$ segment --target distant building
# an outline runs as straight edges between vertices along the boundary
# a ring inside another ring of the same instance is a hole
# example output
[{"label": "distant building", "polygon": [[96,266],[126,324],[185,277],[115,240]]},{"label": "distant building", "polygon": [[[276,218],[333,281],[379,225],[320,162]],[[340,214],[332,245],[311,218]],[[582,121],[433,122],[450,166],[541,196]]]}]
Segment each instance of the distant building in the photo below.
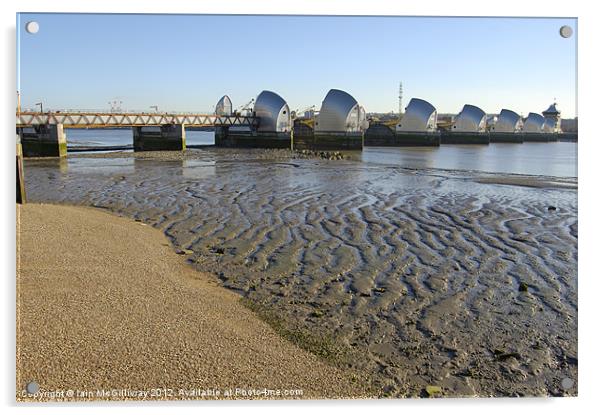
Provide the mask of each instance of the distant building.
[{"label": "distant building", "polygon": [[542,113],[545,119],[544,128],[545,132],[561,132],[561,114],[557,107],[555,102],[549,106],[547,110],[543,111]]},{"label": "distant building", "polygon": [[561,131],[566,132],[573,133],[578,132],[578,118],[574,118],[572,119],[561,119]]},{"label": "distant building", "polygon": [[438,122],[442,122],[453,123],[454,120],[457,114],[445,113],[438,113],[437,116],[437,120]]},{"label": "distant building", "polygon": [[493,129],[498,120],[498,116],[496,115],[488,115],[486,119],[486,129],[489,131]]},{"label": "distant building", "polygon": [[311,109],[304,112],[303,118],[308,119],[313,119],[315,115],[315,110],[313,109]]},{"label": "distant building", "polygon": [[432,132],[437,130],[437,112],[434,106],[428,102],[424,100],[416,98],[412,98],[406,108],[402,118],[396,127],[396,132]]}]

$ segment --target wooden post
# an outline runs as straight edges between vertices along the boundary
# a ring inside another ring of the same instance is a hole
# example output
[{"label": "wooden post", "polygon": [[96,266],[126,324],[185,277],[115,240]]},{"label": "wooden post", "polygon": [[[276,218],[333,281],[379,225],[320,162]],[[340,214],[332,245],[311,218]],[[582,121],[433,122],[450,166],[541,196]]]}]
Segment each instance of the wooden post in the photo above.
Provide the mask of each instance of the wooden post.
[{"label": "wooden post", "polygon": [[22,148],[19,135],[17,133],[16,156],[16,203],[22,204],[26,202],[25,187],[24,182],[22,157]]}]

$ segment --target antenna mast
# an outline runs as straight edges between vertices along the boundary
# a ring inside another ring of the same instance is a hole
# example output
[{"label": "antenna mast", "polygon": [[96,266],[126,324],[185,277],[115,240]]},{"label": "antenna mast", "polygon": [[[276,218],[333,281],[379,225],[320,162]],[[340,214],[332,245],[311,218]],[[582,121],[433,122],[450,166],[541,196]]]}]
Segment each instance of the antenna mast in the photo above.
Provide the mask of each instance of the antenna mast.
[{"label": "antenna mast", "polygon": [[400,80],[399,87],[399,94],[398,99],[399,97],[399,114],[401,115],[403,111],[402,101],[403,95],[403,88],[402,83]]}]

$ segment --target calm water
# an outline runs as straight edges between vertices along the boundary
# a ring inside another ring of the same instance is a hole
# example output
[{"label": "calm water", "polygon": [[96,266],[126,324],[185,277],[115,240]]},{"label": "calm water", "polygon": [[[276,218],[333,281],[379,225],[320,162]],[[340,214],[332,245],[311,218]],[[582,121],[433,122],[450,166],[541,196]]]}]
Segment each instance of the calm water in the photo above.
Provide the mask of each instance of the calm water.
[{"label": "calm water", "polygon": [[[68,145],[73,147],[82,146],[116,146],[133,145],[133,139],[132,132],[130,128],[126,129],[103,130],[91,129],[66,129]],[[196,131],[186,130],[186,141],[188,145],[210,145],[214,144],[214,133],[205,131]]]},{"label": "calm water", "polygon": [[497,143],[484,146],[476,145],[443,145],[438,148],[425,147],[407,148],[368,147],[363,150],[362,161],[371,163],[399,165],[411,168],[428,168],[458,170],[472,170],[477,171],[550,176],[559,177],[577,177],[577,143],[565,142],[551,142],[549,143],[525,143],[519,144]]},{"label": "calm water", "polygon": [[[362,161],[368,164],[385,164],[419,169],[424,168],[477,171],[564,177],[577,177],[577,143],[563,142],[554,142],[550,143],[534,143],[512,144],[498,143],[485,146],[453,145],[443,145],[438,148],[426,147],[422,148],[366,147],[362,153]],[[132,133],[130,129],[116,130],[77,130],[67,130],[67,139],[70,146],[112,146],[132,144]],[[214,133],[203,131],[186,131],[187,145],[214,144]]]}]

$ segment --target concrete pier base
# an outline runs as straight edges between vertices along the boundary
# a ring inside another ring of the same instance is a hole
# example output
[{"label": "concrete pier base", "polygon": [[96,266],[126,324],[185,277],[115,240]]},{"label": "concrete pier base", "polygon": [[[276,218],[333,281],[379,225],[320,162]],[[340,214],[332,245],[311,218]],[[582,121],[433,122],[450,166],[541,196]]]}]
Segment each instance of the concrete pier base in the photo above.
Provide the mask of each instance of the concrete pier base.
[{"label": "concrete pier base", "polygon": [[215,133],[215,145],[218,147],[241,148],[263,148],[292,149],[292,134],[289,132],[259,132],[250,130],[248,131],[233,131],[226,127],[217,127]]},{"label": "concrete pier base", "polygon": [[133,133],[133,143],[134,151],[182,151],[186,149],[186,141],[185,126],[182,124],[168,124],[160,126],[150,126],[132,127]]},{"label": "concrete pier base", "polygon": [[215,127],[214,136],[214,143],[216,147],[227,147],[227,140],[229,131],[229,127],[217,126]]},{"label": "concrete pier base", "polygon": [[410,132],[395,132],[386,127],[391,133],[391,134],[383,130],[370,132],[370,127],[366,132],[364,138],[364,146],[370,146],[395,147],[437,146],[440,146],[440,134],[436,132],[432,133]]},{"label": "concrete pier base", "polygon": [[570,132],[566,133],[561,133],[557,134],[558,140],[558,141],[569,142],[577,142],[578,140],[578,133],[576,132]]},{"label": "concrete pier base", "polygon": [[519,132],[514,133],[508,132],[490,132],[489,136],[491,143],[523,143],[524,140],[523,135]]},{"label": "concrete pier base", "polygon": [[441,144],[469,144],[486,145],[490,143],[489,133],[485,132],[481,133],[469,132],[443,132],[441,135]]},{"label": "concrete pier base", "polygon": [[557,139],[556,134],[546,133],[525,133],[527,132],[523,133],[523,138],[524,142],[546,142],[557,141]]},{"label": "concrete pier base", "polygon": [[395,131],[386,125],[378,123],[372,123],[369,127],[364,134],[364,146],[393,146],[395,141]]},{"label": "concrete pier base", "polygon": [[310,135],[295,135],[293,138],[293,148],[296,150],[342,150],[361,151],[363,148],[364,134],[361,132],[348,133],[348,132],[315,132]]},{"label": "concrete pier base", "polygon": [[62,157],[67,155],[67,145],[66,136],[63,128],[63,124],[43,124],[35,126],[19,128],[20,132],[23,157]]},{"label": "concrete pier base", "polygon": [[439,132],[426,133],[416,132],[418,133],[406,132],[395,132],[395,138],[396,146],[440,146],[441,142],[441,136]]}]

